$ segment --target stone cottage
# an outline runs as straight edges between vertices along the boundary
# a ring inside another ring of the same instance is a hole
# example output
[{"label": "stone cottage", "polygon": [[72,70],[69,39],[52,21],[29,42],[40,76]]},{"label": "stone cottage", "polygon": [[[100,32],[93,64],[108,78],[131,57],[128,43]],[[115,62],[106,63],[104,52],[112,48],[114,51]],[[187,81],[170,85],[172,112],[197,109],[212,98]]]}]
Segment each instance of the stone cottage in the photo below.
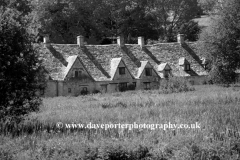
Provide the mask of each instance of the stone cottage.
[{"label": "stone cottage", "polygon": [[59,96],[75,96],[88,93],[103,92],[101,93],[123,91],[127,89],[158,89],[161,79],[169,77],[170,75],[188,78],[193,84],[201,84],[207,74],[204,64],[204,55],[198,52],[198,47],[196,43],[192,42],[184,42],[183,35],[178,35],[178,42],[174,43],[162,43],[150,45],[145,45],[143,36],[138,38],[138,44],[124,44],[124,40],[122,37],[118,37],[117,44],[103,45],[84,45],[84,36],[77,36],[77,44],[56,44],[50,43],[47,37],[44,38],[44,43],[38,46],[39,52],[44,63],[45,68],[48,74],[48,79],[47,86],[43,94],[50,97]]}]

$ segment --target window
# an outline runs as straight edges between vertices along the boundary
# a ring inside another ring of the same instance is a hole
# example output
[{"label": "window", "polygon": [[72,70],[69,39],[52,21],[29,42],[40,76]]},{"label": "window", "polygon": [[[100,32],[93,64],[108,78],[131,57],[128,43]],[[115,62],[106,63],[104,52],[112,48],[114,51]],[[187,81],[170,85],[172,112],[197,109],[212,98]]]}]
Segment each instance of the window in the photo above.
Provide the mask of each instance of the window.
[{"label": "window", "polygon": [[127,83],[119,83],[119,91],[122,92],[127,90]]},{"label": "window", "polygon": [[152,69],[150,68],[145,68],[145,75],[148,76],[152,76]]},{"label": "window", "polygon": [[188,71],[190,70],[190,64],[186,64],[185,66],[185,70]]},{"label": "window", "polygon": [[170,72],[170,70],[165,70],[164,74],[164,78],[169,78]]},{"label": "window", "polygon": [[101,85],[101,89],[102,93],[106,93],[107,91],[107,84],[103,84],[105,85]]},{"label": "window", "polygon": [[77,71],[79,70],[75,71],[75,77],[80,77],[80,76],[82,73],[82,71]]},{"label": "window", "polygon": [[151,89],[150,84],[150,82],[144,82],[144,89],[146,90],[150,90]]},{"label": "window", "polygon": [[124,75],[125,73],[125,67],[119,67],[119,75]]},{"label": "window", "polygon": [[68,88],[68,93],[71,93],[71,88]]},{"label": "window", "polygon": [[85,95],[88,94],[88,90],[87,87],[83,87],[81,91],[81,95]]}]

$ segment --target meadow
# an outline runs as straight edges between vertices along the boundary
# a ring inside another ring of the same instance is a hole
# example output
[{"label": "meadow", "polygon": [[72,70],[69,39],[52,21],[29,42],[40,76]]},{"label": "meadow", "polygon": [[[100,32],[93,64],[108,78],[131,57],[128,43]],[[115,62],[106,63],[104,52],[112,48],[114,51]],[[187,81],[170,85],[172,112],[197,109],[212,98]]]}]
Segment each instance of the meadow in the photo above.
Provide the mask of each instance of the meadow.
[{"label": "meadow", "polygon": [[[4,127],[1,123],[0,134],[0,159],[15,160],[51,159],[52,160],[66,159],[75,160],[118,160],[122,159],[127,160],[209,160],[235,160],[240,159],[240,88],[236,85],[228,88],[211,85],[204,85],[202,86],[195,86],[195,91],[166,94],[161,93],[157,90],[141,91],[130,91],[122,93],[102,94],[91,95],[75,97],[66,97],[44,98],[43,103],[39,112],[30,115],[21,126]],[[86,124],[90,122],[96,124],[122,123],[155,124],[171,123],[184,124],[193,124],[197,122],[201,124],[201,129],[158,129],[154,130],[142,129],[125,130],[117,129],[59,129],[55,126],[58,122],[67,123],[81,123]]]}]

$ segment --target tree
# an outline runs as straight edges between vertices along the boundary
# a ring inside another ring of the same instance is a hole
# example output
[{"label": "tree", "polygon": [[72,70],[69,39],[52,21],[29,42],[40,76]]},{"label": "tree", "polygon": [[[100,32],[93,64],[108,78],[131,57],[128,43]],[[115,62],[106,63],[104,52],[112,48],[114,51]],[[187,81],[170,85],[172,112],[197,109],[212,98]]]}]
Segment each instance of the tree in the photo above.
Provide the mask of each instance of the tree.
[{"label": "tree", "polygon": [[153,1],[152,9],[151,13],[155,16],[156,28],[158,29],[160,36],[160,38],[165,40],[168,41],[175,41],[177,33],[182,25],[189,22],[192,19],[198,16],[201,11],[200,6],[199,8],[197,0],[155,0],[157,1]]},{"label": "tree", "polygon": [[182,24],[178,31],[180,33],[185,35],[185,39],[189,41],[196,41],[198,40],[198,36],[200,32],[200,28],[197,22],[191,21],[188,22],[183,24]]},{"label": "tree", "polygon": [[229,0],[223,2],[223,6],[221,10],[218,10],[217,15],[212,16],[212,22],[209,27],[202,32],[200,36],[200,40],[206,42],[201,45],[202,52],[205,52],[211,61],[212,67],[210,72],[210,76],[214,83],[230,83],[234,81],[236,76],[235,72],[240,66],[240,52],[239,48],[240,32],[240,15],[239,11],[240,7],[240,0]]},{"label": "tree", "polygon": [[1,99],[0,104],[0,114],[1,120],[16,120],[19,122],[24,116],[33,111],[37,111],[41,101],[39,97],[36,94],[41,85],[39,83],[39,79],[42,77],[39,75],[41,68],[41,63],[38,59],[37,55],[34,51],[32,43],[33,39],[32,35],[28,31],[28,25],[25,20],[21,15],[19,11],[5,7],[1,7],[0,10],[0,76],[0,95]]},{"label": "tree", "polygon": [[218,12],[218,10],[222,9],[222,6],[223,0],[198,0],[198,2],[201,7],[206,14],[211,14],[217,12]]}]

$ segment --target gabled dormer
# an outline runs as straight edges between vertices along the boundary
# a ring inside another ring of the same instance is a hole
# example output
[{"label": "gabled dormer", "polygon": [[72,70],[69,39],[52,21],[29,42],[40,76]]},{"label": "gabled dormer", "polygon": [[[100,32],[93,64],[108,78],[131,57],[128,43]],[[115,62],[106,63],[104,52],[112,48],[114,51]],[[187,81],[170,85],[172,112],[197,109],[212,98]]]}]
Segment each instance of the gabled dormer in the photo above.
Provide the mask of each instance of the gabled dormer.
[{"label": "gabled dormer", "polygon": [[159,76],[155,70],[154,69],[152,65],[147,61],[141,61],[141,67],[138,69],[138,73],[137,78],[149,78],[158,77],[159,79]]},{"label": "gabled dormer", "polygon": [[67,59],[68,64],[66,68],[65,67],[64,75],[65,73],[64,79],[76,79],[85,81],[90,80],[92,81],[93,79],[89,72],[88,72],[86,68],[83,64],[80,59],[77,55],[73,55],[75,56],[69,56]]},{"label": "gabled dormer", "polygon": [[203,57],[204,58],[201,58],[203,68],[206,70],[207,70],[209,66],[208,67],[209,63],[209,60]]},{"label": "gabled dormer", "polygon": [[179,59],[179,66],[181,66],[182,67],[184,71],[190,71],[191,69],[190,64],[185,57],[183,57]]},{"label": "gabled dormer", "polygon": [[169,64],[167,63],[161,63],[158,67],[158,71],[160,74],[161,78],[168,78],[171,74],[171,70],[172,70]]},{"label": "gabled dormer", "polygon": [[131,73],[127,67],[125,63],[122,59],[123,58],[114,58],[110,60],[112,61],[111,62],[110,66],[111,64],[110,75],[112,80],[122,79],[126,79],[131,78],[129,79],[134,79],[134,77]]}]

